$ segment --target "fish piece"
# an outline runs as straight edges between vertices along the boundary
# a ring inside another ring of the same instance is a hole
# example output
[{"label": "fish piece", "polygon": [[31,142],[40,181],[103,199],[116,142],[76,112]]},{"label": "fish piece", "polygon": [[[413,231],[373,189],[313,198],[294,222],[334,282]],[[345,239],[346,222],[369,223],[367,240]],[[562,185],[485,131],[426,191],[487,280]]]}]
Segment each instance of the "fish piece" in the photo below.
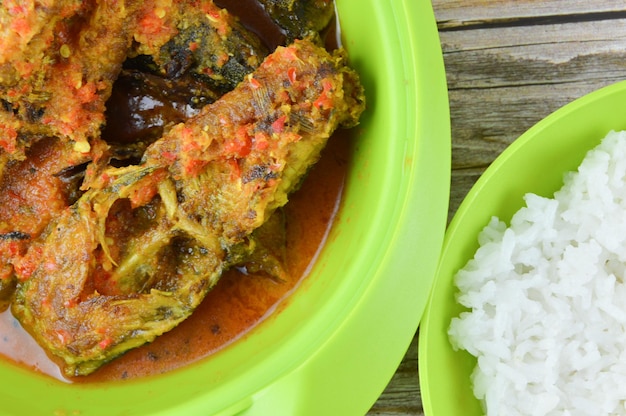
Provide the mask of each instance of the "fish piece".
[{"label": "fish piece", "polygon": [[27,151],[25,160],[9,160],[2,169],[3,174],[0,178],[0,213],[0,298],[9,299],[16,282],[14,269],[19,269],[24,275],[32,265],[23,257],[32,241],[42,233],[50,220],[58,215],[76,200],[78,199],[81,175],[75,175],[75,170],[82,171],[82,165],[90,161],[85,154],[73,151],[73,146],[69,143],[53,138],[44,138],[33,144]]},{"label": "fish piece", "polygon": [[[6,197],[0,202],[0,282],[8,281],[7,288],[15,287],[13,267],[28,267],[22,257],[30,242],[39,235],[48,220],[66,206],[67,191],[58,187],[69,171],[81,180],[89,158],[85,150],[92,149],[90,157],[97,162],[88,171],[93,172],[103,168],[109,158],[126,162],[140,159],[147,145],[162,135],[164,127],[181,121],[198,112],[202,106],[217,99],[218,95],[199,79],[188,76],[173,80],[131,70],[123,71],[116,81],[130,85],[139,102],[128,103],[132,108],[115,106],[103,115],[103,104],[109,95],[110,85],[128,51],[135,24],[152,4],[140,6],[137,2],[115,3],[105,2],[49,1],[42,2],[4,2],[0,7],[0,29],[10,42],[0,45],[0,143],[5,149],[0,155],[0,189]],[[60,166],[58,172],[42,169],[39,153],[54,141],[47,134],[62,136],[56,126],[69,134],[78,151],[60,141],[54,144],[56,161],[68,162],[68,157],[81,161]],[[113,145],[109,152],[103,148],[104,143],[95,135],[104,116],[119,118],[120,113],[135,123],[138,119],[144,124],[127,127],[122,133],[105,129],[104,136]],[[80,87],[74,88],[73,81],[99,84],[104,88],[92,102],[77,102],[71,98],[81,97]],[[102,53],[102,48],[92,50],[95,35],[102,41],[102,47],[113,48],[96,60],[93,53]],[[39,191],[39,200],[33,200],[34,192],[26,192],[28,186]],[[62,125],[67,118],[77,115],[76,123]],[[146,101],[160,105],[160,109],[146,108]],[[110,37],[99,36],[105,27],[111,30]],[[61,119],[56,113],[67,111]],[[81,147],[75,145],[88,138]],[[29,152],[30,145],[39,149]],[[38,146],[39,139],[46,143]],[[73,85],[66,85],[69,78]],[[77,127],[86,128],[82,133]],[[22,160],[31,157],[37,160]],[[84,186],[89,187],[89,178]]]},{"label": "fish piece", "polygon": [[335,13],[333,0],[259,0],[269,15],[285,32],[288,42],[306,37],[312,33],[316,33],[321,31],[327,27],[331,21]]},{"label": "fish piece", "polygon": [[0,146],[15,158],[24,158],[25,148],[40,137],[57,137],[76,142],[76,150],[89,152],[91,140],[97,140],[101,126],[104,121],[104,105],[131,44],[136,13],[141,2],[130,0],[77,1],[71,0],[41,0],[19,1],[8,0],[0,3],[0,32],[5,40],[0,45]]},{"label": "fish piece", "polygon": [[231,90],[261,63],[268,51],[256,34],[243,27],[237,18],[224,9],[218,7],[210,0],[161,0],[154,6],[144,8],[144,14],[140,16],[138,28],[134,36],[136,43],[133,55],[145,61],[143,69],[151,69],[156,73],[170,79],[174,79],[190,73],[202,78],[217,91],[223,93]]},{"label": "fish piece", "polygon": [[297,187],[336,127],[355,125],[364,107],[363,91],[355,72],[346,66],[345,57],[339,50],[332,55],[307,39],[278,49],[235,89],[184,123],[174,127],[148,148],[141,164],[106,170],[74,205],[62,213],[30,247],[39,260],[29,277],[19,284],[11,310],[21,323],[46,350],[66,361],[64,372],[69,376],[88,374],[127,350],[141,345],[170,330],[192,313],[226,268],[241,262],[242,254],[254,251],[254,239],[249,237],[286,201],[288,193]]}]

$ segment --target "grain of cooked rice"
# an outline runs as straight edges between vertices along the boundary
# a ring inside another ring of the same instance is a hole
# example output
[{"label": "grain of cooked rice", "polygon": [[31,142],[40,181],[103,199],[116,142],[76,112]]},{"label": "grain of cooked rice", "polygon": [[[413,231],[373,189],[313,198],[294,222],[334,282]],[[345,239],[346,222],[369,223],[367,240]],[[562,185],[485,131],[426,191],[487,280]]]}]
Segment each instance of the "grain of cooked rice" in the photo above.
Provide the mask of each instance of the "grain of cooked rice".
[{"label": "grain of cooked rice", "polygon": [[481,400],[488,415],[626,415],[626,132],[610,132],[597,147],[589,151],[577,171],[566,175],[563,186],[551,199],[528,193],[525,197],[526,205],[514,215],[509,226],[494,217],[479,235],[479,248],[472,259],[456,275],[457,301],[469,309],[453,319],[449,328],[450,341],[455,349],[464,349],[477,358],[472,380],[474,395]]}]

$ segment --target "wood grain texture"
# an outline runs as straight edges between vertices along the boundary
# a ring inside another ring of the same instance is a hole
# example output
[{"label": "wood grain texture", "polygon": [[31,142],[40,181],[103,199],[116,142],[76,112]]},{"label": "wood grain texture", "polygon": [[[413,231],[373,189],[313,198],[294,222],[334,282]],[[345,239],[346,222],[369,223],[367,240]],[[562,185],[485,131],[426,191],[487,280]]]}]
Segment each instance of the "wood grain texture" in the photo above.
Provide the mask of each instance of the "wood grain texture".
[{"label": "wood grain texture", "polygon": [[589,19],[596,19],[601,15],[618,14],[624,12],[624,3],[620,0],[600,0],[596,1],[582,0],[456,0],[434,0],[432,5],[435,9],[438,25],[440,29],[444,28],[505,25],[519,24],[524,22],[571,21],[578,22]]},{"label": "wood grain texture", "polygon": [[[492,161],[517,138],[537,122],[562,106],[596,89],[626,79],[626,4],[621,0],[502,0],[433,0],[446,71],[450,107],[452,142],[452,170],[449,215],[451,219],[469,190]],[[394,377],[368,414],[373,415],[424,415],[419,394],[417,334]]]},{"label": "wood grain texture", "polygon": [[448,82],[452,133],[452,179],[450,218],[471,186],[482,172],[502,151],[531,126],[560,107],[594,90],[626,78],[626,18],[558,24],[488,28],[472,30],[439,30]]}]

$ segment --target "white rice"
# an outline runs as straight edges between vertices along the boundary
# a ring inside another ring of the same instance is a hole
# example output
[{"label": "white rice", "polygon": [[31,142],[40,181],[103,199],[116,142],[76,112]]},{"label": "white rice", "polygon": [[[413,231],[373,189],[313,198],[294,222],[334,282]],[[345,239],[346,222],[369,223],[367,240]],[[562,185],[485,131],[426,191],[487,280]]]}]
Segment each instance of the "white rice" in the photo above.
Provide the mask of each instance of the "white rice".
[{"label": "white rice", "polygon": [[488,415],[626,415],[626,132],[610,132],[599,146],[589,152],[577,171],[566,175],[563,187],[550,199],[531,194],[525,196],[526,205],[515,214],[509,227],[494,217],[479,237],[480,247],[473,258],[455,277],[459,302],[470,310],[453,319],[449,329],[450,340],[455,349],[464,349],[477,358],[478,363],[472,375],[473,394],[481,400]]}]

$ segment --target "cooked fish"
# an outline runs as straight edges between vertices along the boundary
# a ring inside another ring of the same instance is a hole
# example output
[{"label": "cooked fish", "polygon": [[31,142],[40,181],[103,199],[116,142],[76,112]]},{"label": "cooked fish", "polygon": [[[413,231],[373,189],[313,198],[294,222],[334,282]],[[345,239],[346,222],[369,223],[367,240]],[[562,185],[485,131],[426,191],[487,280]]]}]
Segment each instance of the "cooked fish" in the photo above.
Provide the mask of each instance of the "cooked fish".
[{"label": "cooked fish", "polygon": [[[164,9],[156,12],[154,2],[83,2],[66,0],[41,2],[5,2],[0,5],[0,31],[8,42],[0,44],[0,189],[4,197],[0,201],[0,297],[8,303],[15,284],[14,268],[28,269],[30,260],[23,257],[30,243],[43,231],[49,220],[69,206],[80,192],[79,183],[89,171],[83,189],[89,188],[93,173],[105,168],[110,158],[126,165],[139,160],[148,145],[162,135],[165,128],[198,113],[203,106],[216,100],[226,87],[219,91],[203,77],[193,73],[156,75],[136,69],[122,69],[122,63],[131,52],[132,40],[147,35],[149,17],[175,22],[175,27],[165,30],[170,36],[164,46],[155,49],[155,60],[160,63],[169,56],[165,51],[190,47],[190,33],[194,33],[194,54],[238,52],[237,58],[246,64],[245,70],[251,72],[266,54],[255,35],[241,27],[236,19],[206,0],[201,7],[194,1],[159,2],[163,8],[168,4],[177,12],[167,16]],[[101,137],[99,133],[105,118],[116,121],[107,125]],[[126,65],[138,64],[138,60],[129,60]],[[189,68],[201,72],[196,63]],[[95,162],[87,171],[89,161]]]},{"label": "cooked fish", "polygon": [[160,137],[168,128],[198,113],[200,109],[234,88],[248,74],[258,67],[268,52],[257,35],[240,24],[239,20],[225,9],[218,8],[211,0],[175,0],[156,3],[149,2],[140,10],[134,35],[135,41],[114,86],[112,94],[107,102],[106,119],[113,122],[107,123],[101,137],[112,146],[113,158],[126,159],[141,157],[147,145]]},{"label": "cooked fish", "polygon": [[107,0],[92,2],[69,0],[49,0],[24,2],[6,1],[0,3],[0,33],[3,37],[0,48],[0,147],[15,158],[23,158],[27,147],[40,137],[55,137],[70,140],[75,143],[76,150],[86,152],[90,151],[90,140],[98,140],[100,128],[104,120],[104,106],[132,41],[134,23],[140,2],[131,0]]},{"label": "cooked fish", "polygon": [[100,140],[100,131],[105,122],[105,104],[110,96],[113,83],[118,77],[123,64],[130,57],[143,68],[172,79],[188,73],[203,79],[215,92],[205,91],[198,97],[202,104],[231,89],[259,64],[268,52],[256,35],[246,29],[228,12],[215,6],[212,1],[176,0],[149,1],[127,0],[80,1],[72,0],[49,0],[28,2],[0,1],[0,33],[5,41],[0,44],[0,147],[15,158],[23,158],[26,147],[40,137],[56,137],[71,140],[79,151],[89,152],[91,142]]},{"label": "cooked fish", "polygon": [[329,136],[339,126],[355,126],[364,107],[363,92],[355,72],[347,67],[341,50],[332,55],[307,39],[278,49],[232,91],[184,123],[178,124],[148,148],[141,164],[104,170],[78,200],[47,227],[25,254],[36,264],[26,277],[22,275],[11,310],[21,323],[45,349],[66,361],[65,375],[87,375],[125,351],[151,341],[189,316],[227,268],[242,261],[254,248],[253,232],[263,225],[276,209],[284,205],[290,192],[297,187],[311,165],[316,162]]},{"label": "cooked fish", "polygon": [[131,55],[136,56],[135,63],[141,67],[171,79],[178,78],[186,74],[192,74],[203,79],[217,91],[224,92],[231,90],[259,65],[268,52],[258,36],[241,25],[237,18],[224,9],[218,7],[210,0],[197,1],[189,0],[160,1],[158,7],[147,7],[140,18],[134,37],[136,42]]},{"label": "cooked fish", "polygon": [[[4,174],[0,178],[0,213],[0,298],[9,301],[16,282],[14,269],[22,270],[22,274],[33,265],[22,259],[30,244],[42,233],[51,219],[59,215],[77,199],[80,193],[79,189],[82,178],[83,165],[89,161],[88,155],[73,151],[73,147],[69,142],[53,138],[42,138],[27,149],[25,160],[9,160],[2,170]],[[4,305],[0,305],[0,311]]]}]

